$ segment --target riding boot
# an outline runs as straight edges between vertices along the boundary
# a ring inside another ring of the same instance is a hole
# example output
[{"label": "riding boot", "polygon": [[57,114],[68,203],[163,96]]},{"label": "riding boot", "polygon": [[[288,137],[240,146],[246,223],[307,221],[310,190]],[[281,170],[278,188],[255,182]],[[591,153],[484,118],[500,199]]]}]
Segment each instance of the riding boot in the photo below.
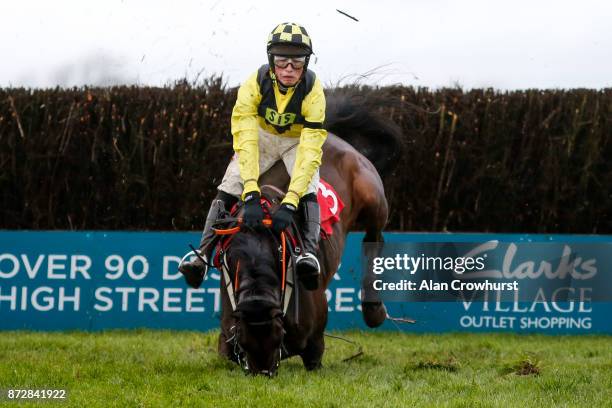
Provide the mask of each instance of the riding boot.
[{"label": "riding boot", "polygon": [[316,255],[317,254],[320,231],[320,212],[318,203],[314,194],[309,194],[301,199],[300,206],[302,213],[302,236],[303,246],[300,254],[296,260],[296,271],[299,279],[307,290],[313,290],[317,289],[319,285],[320,265]]},{"label": "riding boot", "polygon": [[214,245],[211,245],[215,236],[213,228],[216,221],[227,213],[238,199],[222,191],[218,191],[217,196],[213,200],[207,216],[198,251],[201,257],[196,257],[191,261],[184,261],[179,267],[179,271],[184,275],[186,283],[191,287],[196,289],[200,287],[208,270],[208,266]]}]

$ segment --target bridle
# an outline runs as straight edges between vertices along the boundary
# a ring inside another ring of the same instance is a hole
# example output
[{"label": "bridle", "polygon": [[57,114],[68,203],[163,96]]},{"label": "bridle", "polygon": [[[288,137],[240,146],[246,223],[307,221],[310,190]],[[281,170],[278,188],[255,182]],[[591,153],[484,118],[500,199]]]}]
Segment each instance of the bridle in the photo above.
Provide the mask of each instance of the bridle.
[{"label": "bridle", "polygon": [[[236,294],[240,284],[240,262],[236,263],[233,280],[230,276],[230,265],[227,258],[227,253],[234,235],[245,227],[242,223],[242,217],[229,217],[215,220],[215,225],[225,225],[225,228],[213,228],[215,233],[216,241],[212,243],[217,249],[212,265],[222,272],[236,324],[230,327],[230,335],[225,342],[230,345],[236,360],[245,373],[251,373],[246,353],[240,343],[240,327],[239,323],[241,316],[236,304]],[[268,319],[255,322],[246,322],[250,326],[264,326],[273,324],[275,320],[284,318],[288,310],[291,297],[294,301],[295,321],[299,322],[299,297],[294,273],[295,267],[296,254],[299,250],[295,237],[289,232],[282,231],[278,237],[271,229],[272,219],[263,219],[264,228],[270,235],[278,252],[278,259],[281,275],[281,310],[273,316]],[[288,355],[284,342],[284,330],[282,330],[280,346],[271,368],[257,372],[271,377],[276,373],[283,355]],[[264,210],[270,213],[268,203],[268,209],[264,204]],[[293,226],[295,231],[295,220]],[[297,239],[301,242],[299,235]]]},{"label": "bridle", "polygon": [[[232,348],[233,354],[238,364],[244,372],[246,374],[256,374],[251,372],[251,368],[249,365],[246,352],[241,345],[239,340],[240,336],[240,326],[236,324],[229,329],[232,334],[232,336],[226,340],[226,344],[230,344]],[[281,333],[281,339],[280,346],[278,349],[278,355],[274,360],[272,367],[267,370],[262,370],[257,373],[272,377],[276,374],[282,359],[283,353],[288,354],[284,342],[284,329]],[[256,323],[256,325],[263,325],[263,323]],[[273,317],[268,323],[272,323]]]}]

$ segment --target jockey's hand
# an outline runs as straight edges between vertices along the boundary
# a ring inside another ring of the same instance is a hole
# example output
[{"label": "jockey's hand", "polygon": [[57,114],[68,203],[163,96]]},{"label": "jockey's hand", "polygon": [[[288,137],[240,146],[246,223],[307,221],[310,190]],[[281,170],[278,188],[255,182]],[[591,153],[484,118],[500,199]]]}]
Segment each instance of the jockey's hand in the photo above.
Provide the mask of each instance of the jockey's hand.
[{"label": "jockey's hand", "polygon": [[294,215],[296,211],[296,207],[291,204],[283,203],[277,211],[276,211],[272,217],[272,226],[273,230],[279,233],[287,228],[291,224]]},{"label": "jockey's hand", "polygon": [[263,219],[264,213],[260,201],[260,193],[256,191],[250,193],[245,197],[245,201],[243,217],[243,225],[248,226],[246,227],[257,229],[263,227]]}]

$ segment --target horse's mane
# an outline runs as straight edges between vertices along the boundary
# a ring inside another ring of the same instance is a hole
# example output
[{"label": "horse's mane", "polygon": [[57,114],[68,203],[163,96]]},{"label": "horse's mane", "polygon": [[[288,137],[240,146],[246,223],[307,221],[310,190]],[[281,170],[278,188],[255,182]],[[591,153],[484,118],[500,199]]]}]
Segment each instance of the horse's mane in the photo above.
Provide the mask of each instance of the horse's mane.
[{"label": "horse's mane", "polygon": [[380,174],[384,175],[392,171],[402,155],[402,131],[390,118],[383,115],[382,110],[391,108],[397,104],[396,97],[379,89],[374,93],[372,88],[351,86],[351,87],[338,88],[326,93],[326,100],[327,104],[325,126],[327,130],[349,143],[372,162]]},{"label": "horse's mane", "polygon": [[260,234],[252,232],[238,232],[235,236],[230,247],[231,254],[232,258],[237,258],[241,260],[241,271],[248,271],[250,278],[254,280],[254,285],[257,286],[261,284],[273,286],[278,284],[279,280],[275,270],[275,264],[277,261],[274,257],[272,252],[267,246],[267,234]]}]

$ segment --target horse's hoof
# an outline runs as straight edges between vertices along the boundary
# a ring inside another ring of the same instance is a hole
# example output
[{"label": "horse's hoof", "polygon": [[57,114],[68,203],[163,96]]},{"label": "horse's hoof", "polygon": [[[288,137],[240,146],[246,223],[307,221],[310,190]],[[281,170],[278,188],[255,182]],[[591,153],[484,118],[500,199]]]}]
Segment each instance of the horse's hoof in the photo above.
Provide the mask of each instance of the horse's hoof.
[{"label": "horse's hoof", "polygon": [[375,328],[378,327],[385,321],[387,314],[386,308],[382,302],[362,302],[362,312],[363,318],[367,326],[371,328]]},{"label": "horse's hoof", "polygon": [[305,369],[308,371],[314,371],[322,369],[322,364],[319,360],[319,362],[313,363],[305,364]]}]

